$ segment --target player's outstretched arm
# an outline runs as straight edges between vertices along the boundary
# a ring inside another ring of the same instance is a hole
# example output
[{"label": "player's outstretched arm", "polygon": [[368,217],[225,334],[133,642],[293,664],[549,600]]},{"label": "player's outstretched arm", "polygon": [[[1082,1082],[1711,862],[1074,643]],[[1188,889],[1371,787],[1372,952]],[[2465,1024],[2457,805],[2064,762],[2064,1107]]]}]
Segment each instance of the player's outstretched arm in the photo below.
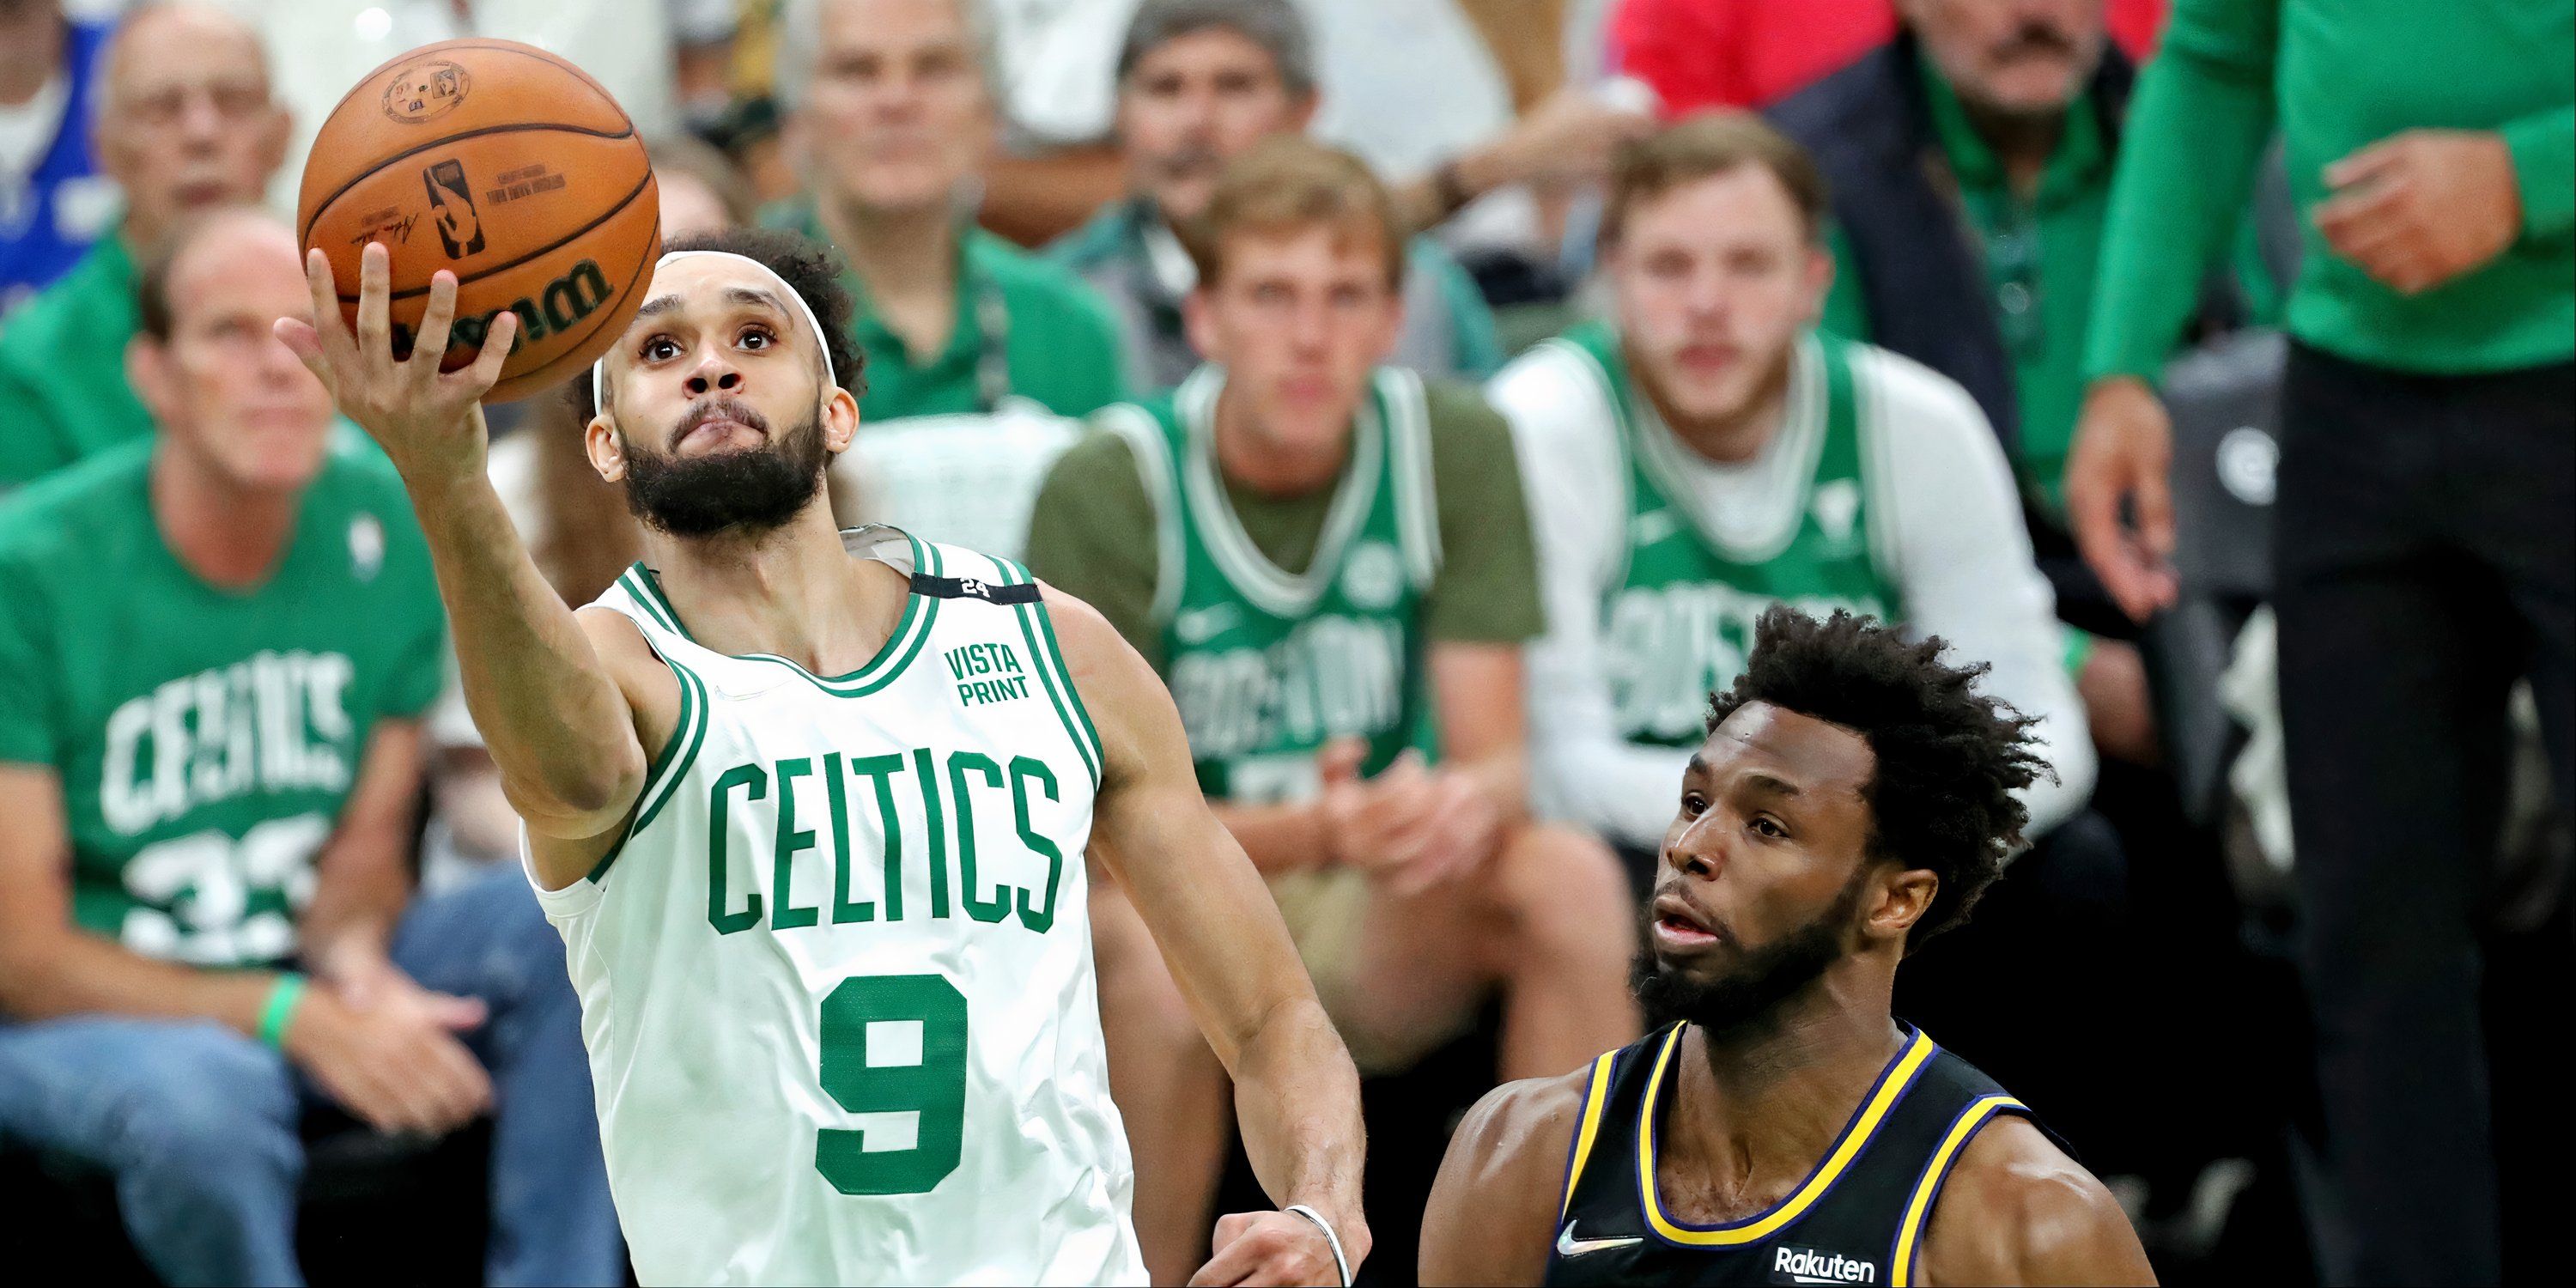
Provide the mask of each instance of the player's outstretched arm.
[{"label": "player's outstretched arm", "polygon": [[[1360,1204],[1364,1144],[1355,1067],[1318,1001],[1266,885],[1199,791],[1184,731],[1170,697],[1148,664],[1088,604],[1049,588],[1043,594],[1078,691],[1097,723],[1104,763],[1092,848],[1122,880],[1213,1049],[1232,1075],[1247,1153],[1267,1193],[1283,1207],[1305,1204],[1329,1222],[1354,1268],[1371,1246]],[[1316,1225],[1296,1213],[1229,1214],[1217,1224],[1214,1257],[1192,1284],[1338,1284],[1332,1249]]]},{"label": "player's outstretched arm", "polygon": [[1940,1192],[1921,1251],[1924,1279],[1932,1283],[2099,1285],[2154,1285],[2156,1276],[2128,1219],[2108,1190],[2032,1124],[2018,1117],[1998,1117],[1976,1132]]},{"label": "player's outstretched arm", "polygon": [[1452,1138],[1426,1207],[1420,1242],[1418,1281],[1424,1285],[1537,1285],[1543,1280],[1552,1232],[1560,1212],[1569,1146],[1580,1120],[1589,1068],[1565,1076],[1508,1083],[1487,1093],[1466,1116]]},{"label": "player's outstretched arm", "polygon": [[[313,318],[279,320],[276,333],[326,385],[341,410],[377,440],[401,474],[427,539],[455,642],[465,696],[516,808],[537,837],[587,838],[608,832],[622,821],[642,787],[648,761],[636,727],[638,705],[676,707],[676,685],[635,638],[605,653],[539,573],[485,475],[487,431],[478,401],[493,386],[517,332],[513,315],[498,317],[475,363],[451,374],[438,370],[455,312],[457,279],[443,269],[433,280],[413,357],[395,359],[390,336],[390,262],[381,244],[363,250],[356,333],[341,318],[336,286],[321,251],[307,255]],[[564,884],[585,870],[576,854],[539,846],[539,875],[550,887]],[[594,627],[613,646],[616,623]]]}]

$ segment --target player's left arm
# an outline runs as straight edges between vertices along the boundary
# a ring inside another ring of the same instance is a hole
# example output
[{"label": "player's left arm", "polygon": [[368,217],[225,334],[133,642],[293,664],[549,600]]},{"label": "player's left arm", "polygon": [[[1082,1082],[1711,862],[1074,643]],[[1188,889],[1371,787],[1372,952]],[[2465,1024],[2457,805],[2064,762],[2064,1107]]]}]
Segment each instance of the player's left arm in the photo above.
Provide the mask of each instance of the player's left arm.
[{"label": "player's left arm", "polygon": [[2127,1217],[2107,1189],[2027,1120],[2000,1116],[1976,1132],[1941,1190],[1922,1249],[1922,1279],[1933,1284],[1995,1284],[2132,1285],[2156,1283],[2155,1273]]},{"label": "player's left arm", "polygon": [[[1043,596],[1077,689],[1096,722],[1104,763],[1091,846],[1129,893],[1210,1045],[1234,1079],[1237,1111],[1248,1155],[1267,1193],[1283,1206],[1306,1204],[1329,1221],[1353,1267],[1366,1255],[1372,1241],[1359,1205],[1364,1146],[1355,1067],[1320,1004],[1265,883],[1201,795],[1179,714],[1156,674],[1100,614],[1079,600],[1048,587]],[[1282,1211],[1225,1216],[1217,1225],[1214,1256],[1192,1284],[1331,1284],[1339,1282],[1330,1246],[1312,1221]]]}]

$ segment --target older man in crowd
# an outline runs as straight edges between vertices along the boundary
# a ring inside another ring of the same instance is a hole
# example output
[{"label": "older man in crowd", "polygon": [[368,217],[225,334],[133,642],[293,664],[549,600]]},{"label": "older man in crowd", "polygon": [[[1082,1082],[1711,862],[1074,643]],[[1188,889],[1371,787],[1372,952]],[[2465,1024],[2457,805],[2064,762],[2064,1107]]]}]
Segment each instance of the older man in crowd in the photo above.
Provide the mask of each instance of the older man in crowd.
[{"label": "older man in crowd", "polygon": [[446,896],[409,901],[408,854],[424,756],[419,721],[442,683],[443,626],[426,550],[398,481],[380,455],[334,449],[330,397],[270,332],[275,319],[310,309],[294,234],[265,215],[230,210],[194,219],[145,262],[138,289],[142,331],[124,357],[159,431],[57,473],[0,506],[0,1134],[110,1172],[131,1241],[165,1283],[285,1284],[299,1280],[294,1234],[305,1106],[328,1100],[382,1131],[441,1134],[496,1108],[488,1283],[612,1283],[626,1269],[598,1142],[577,1007],[557,940],[519,873],[507,869]]},{"label": "older man in crowd", "polygon": [[1126,383],[1115,325],[1100,298],[1067,271],[1022,253],[973,225],[977,173],[994,139],[997,100],[991,81],[991,22],[983,0],[791,0],[782,16],[777,84],[793,149],[803,159],[806,191],[768,221],[831,242],[849,260],[854,339],[869,358],[862,421],[1001,410],[1007,403],[1031,403],[1062,416],[1082,416],[1125,395]]},{"label": "older man in crowd", "polygon": [[[1119,311],[1134,370],[1153,388],[1175,386],[1199,361],[1185,334],[1181,303],[1196,283],[1195,268],[1172,228],[1202,215],[1222,165],[1269,136],[1304,132],[1319,106],[1309,28],[1290,0],[1145,0],[1129,26],[1117,62],[1116,131],[1134,191],[1054,246],[1050,254],[1098,287]],[[1392,361],[1429,375],[1483,378],[1500,364],[1493,317],[1472,280],[1434,239],[1419,235],[1409,241],[1403,290],[1404,323]]]},{"label": "older man in crowd", "polygon": [[129,16],[107,45],[96,132],[98,163],[125,193],[125,211],[113,235],[101,239],[77,265],[13,317],[0,337],[0,493],[110,446],[149,436],[153,418],[124,378],[123,353],[139,324],[135,295],[136,264],[189,213],[257,199],[283,157],[289,120],[272,99],[267,62],[254,29],[219,8],[190,3],[152,4]]}]

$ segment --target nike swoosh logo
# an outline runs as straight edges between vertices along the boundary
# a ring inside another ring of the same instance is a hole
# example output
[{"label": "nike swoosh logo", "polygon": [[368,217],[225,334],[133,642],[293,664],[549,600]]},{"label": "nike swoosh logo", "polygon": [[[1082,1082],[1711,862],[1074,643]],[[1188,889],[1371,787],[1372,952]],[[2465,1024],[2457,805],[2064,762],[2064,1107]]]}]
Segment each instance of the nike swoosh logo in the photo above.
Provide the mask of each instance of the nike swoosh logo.
[{"label": "nike swoosh logo", "polygon": [[1575,1222],[1569,1220],[1561,1231],[1554,1249],[1560,1257],[1570,1258],[1610,1249],[1635,1245],[1644,1242],[1641,1236],[1588,1239],[1577,1239],[1574,1234]]}]

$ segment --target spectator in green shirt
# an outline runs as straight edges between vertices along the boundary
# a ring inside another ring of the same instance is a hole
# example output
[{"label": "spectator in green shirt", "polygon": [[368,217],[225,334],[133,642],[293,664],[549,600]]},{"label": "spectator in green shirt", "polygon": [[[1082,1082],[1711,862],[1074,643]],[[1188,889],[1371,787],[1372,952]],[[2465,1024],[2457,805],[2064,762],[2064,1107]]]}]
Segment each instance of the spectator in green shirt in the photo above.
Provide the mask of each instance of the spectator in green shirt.
[{"label": "spectator in green shirt", "polygon": [[2084,371],[2092,379],[2068,469],[2067,500],[2084,553],[2121,604],[2141,618],[2174,601],[2171,432],[2153,383],[2193,285],[2243,205],[2258,155],[2278,118],[2294,195],[2307,223],[2301,273],[2286,308],[2293,349],[2283,391],[2273,544],[2280,694],[2323,1131],[2312,1213],[2328,1282],[2491,1283],[2501,1278],[2498,1186],[2481,1016],[2481,940],[2508,684],[2530,675],[2560,804],[2576,801],[2576,463],[2568,423],[2576,397],[2576,0],[2178,0],[2162,54],[2145,76],[2116,180]]},{"label": "spectator in green shirt", "polygon": [[[1303,133],[1319,106],[1310,33],[1290,0],[1147,0],[1130,23],[1116,68],[1117,137],[1135,191],[1050,247],[1049,256],[1086,277],[1118,310],[1133,369],[1144,384],[1160,389],[1176,385],[1199,361],[1185,333],[1180,303],[1194,284],[1195,271],[1172,228],[1201,215],[1222,164],[1269,136]],[[1403,286],[1404,322],[1393,361],[1429,375],[1482,379],[1500,364],[1493,315],[1470,277],[1434,238],[1419,234],[1409,241]]]},{"label": "spectator in green shirt", "polygon": [[988,16],[978,0],[790,0],[781,16],[777,89],[804,157],[806,192],[772,213],[769,222],[833,243],[850,264],[854,338],[868,359],[868,385],[860,400],[863,424],[913,416],[986,413],[1023,399],[1062,416],[1082,416],[1125,395],[1126,384],[1116,326],[1105,303],[1077,278],[974,227],[971,215],[978,168],[992,145],[996,122]]},{"label": "spectator in green shirt", "polygon": [[98,163],[126,194],[126,210],[113,235],[101,239],[67,274],[13,315],[0,337],[0,495],[100,450],[150,435],[153,419],[128,384],[124,363],[127,343],[138,331],[135,263],[189,214],[230,204],[256,202],[282,160],[289,121],[273,100],[265,55],[254,29],[216,8],[177,4],[146,8],[124,23],[104,52],[105,76],[96,129]]}]

